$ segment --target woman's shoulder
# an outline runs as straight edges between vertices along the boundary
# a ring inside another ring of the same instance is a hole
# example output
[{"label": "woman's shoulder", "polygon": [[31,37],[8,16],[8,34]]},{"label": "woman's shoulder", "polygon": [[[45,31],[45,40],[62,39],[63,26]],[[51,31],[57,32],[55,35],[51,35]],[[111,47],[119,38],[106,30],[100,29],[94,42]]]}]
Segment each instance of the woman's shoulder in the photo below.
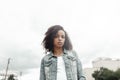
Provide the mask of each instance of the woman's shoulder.
[{"label": "woman's shoulder", "polygon": [[44,59],[49,57],[51,55],[49,54],[45,54],[43,58]]},{"label": "woman's shoulder", "polygon": [[73,56],[77,56],[77,54],[75,50],[67,50],[68,54],[69,55]]},{"label": "woman's shoulder", "polygon": [[46,54],[45,54],[43,58],[42,59],[42,60],[46,60],[50,59],[51,55],[52,54],[48,53]]}]

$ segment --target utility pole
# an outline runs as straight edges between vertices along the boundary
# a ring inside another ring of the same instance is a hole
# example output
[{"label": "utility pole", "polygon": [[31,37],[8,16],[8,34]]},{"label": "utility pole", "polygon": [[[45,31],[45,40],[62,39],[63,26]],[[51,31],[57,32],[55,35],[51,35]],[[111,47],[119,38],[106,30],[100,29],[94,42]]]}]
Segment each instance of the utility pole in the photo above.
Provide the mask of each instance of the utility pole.
[{"label": "utility pole", "polygon": [[22,70],[20,73],[20,80],[23,80],[21,78],[22,74]]},{"label": "utility pole", "polygon": [[6,69],[5,80],[6,80],[8,69],[10,62],[10,58],[8,58],[7,68]]}]

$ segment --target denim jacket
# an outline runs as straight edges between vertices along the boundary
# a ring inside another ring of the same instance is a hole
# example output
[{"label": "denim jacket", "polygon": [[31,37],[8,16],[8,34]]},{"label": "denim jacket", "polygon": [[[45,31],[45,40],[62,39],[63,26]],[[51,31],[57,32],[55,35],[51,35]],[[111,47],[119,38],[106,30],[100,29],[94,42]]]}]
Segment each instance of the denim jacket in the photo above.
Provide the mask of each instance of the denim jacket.
[{"label": "denim jacket", "polygon": [[[82,66],[80,60],[79,60],[77,55],[75,51],[69,51],[64,49],[64,54],[62,56],[65,64],[65,68],[67,79],[68,80],[86,80],[84,76],[83,75],[82,70]],[[40,76],[40,80],[56,80],[57,78],[57,57],[52,54],[54,53],[50,52],[51,53],[46,55],[46,57],[45,55],[41,61]]]}]

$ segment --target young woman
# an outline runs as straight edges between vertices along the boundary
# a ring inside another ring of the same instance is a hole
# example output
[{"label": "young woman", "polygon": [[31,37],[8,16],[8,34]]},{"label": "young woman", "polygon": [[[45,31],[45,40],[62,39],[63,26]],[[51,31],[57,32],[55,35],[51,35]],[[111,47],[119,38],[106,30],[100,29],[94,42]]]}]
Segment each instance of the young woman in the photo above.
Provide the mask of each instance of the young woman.
[{"label": "young woman", "polygon": [[83,76],[81,63],[75,51],[72,50],[72,45],[66,31],[64,30],[62,26],[58,25],[54,25],[49,28],[45,34],[45,37],[42,43],[43,43],[43,45],[46,51],[50,53],[45,55],[41,61],[40,78],[40,80],[85,80],[85,77]]}]

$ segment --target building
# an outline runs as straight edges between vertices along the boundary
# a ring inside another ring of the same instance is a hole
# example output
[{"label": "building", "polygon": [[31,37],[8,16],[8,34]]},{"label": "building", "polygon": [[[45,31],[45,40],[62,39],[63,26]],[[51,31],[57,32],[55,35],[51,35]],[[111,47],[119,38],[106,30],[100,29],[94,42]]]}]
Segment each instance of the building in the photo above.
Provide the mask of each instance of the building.
[{"label": "building", "polygon": [[18,80],[18,76],[15,72],[11,71],[9,71],[7,75],[5,73],[2,72],[4,71],[0,71],[0,80],[5,80],[5,75],[6,75],[6,80],[7,80],[8,77],[13,74],[14,75],[14,79],[17,80]]},{"label": "building", "polygon": [[86,79],[87,80],[94,80],[93,76],[92,78],[92,73],[94,73],[94,71],[99,70],[101,66],[102,67],[107,68],[114,71],[118,69],[119,67],[120,69],[120,59],[116,59],[106,58],[99,58],[95,59],[93,62],[92,60],[92,64],[93,68],[86,68],[85,67],[84,72]]}]

